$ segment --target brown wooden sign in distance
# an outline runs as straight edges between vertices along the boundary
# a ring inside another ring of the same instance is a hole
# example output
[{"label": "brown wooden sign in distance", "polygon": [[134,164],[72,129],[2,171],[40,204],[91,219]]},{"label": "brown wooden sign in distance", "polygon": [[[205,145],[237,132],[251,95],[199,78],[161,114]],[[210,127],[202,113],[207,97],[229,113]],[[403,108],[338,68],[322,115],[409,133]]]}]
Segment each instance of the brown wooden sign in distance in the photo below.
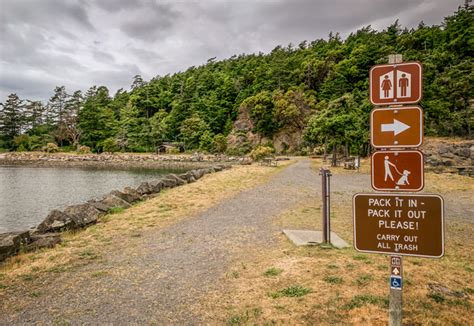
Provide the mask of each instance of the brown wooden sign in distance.
[{"label": "brown wooden sign in distance", "polygon": [[438,258],[444,256],[444,205],[442,197],[438,195],[372,194],[356,194],[353,198],[354,240],[355,249],[362,252]]},{"label": "brown wooden sign in distance", "polygon": [[422,67],[420,63],[416,62],[406,62],[397,64],[377,65],[371,68],[370,73],[370,99],[372,104],[377,105],[410,104],[418,103],[422,97]]},{"label": "brown wooden sign in distance", "polygon": [[413,107],[387,108],[377,108],[372,110],[371,115],[371,142],[373,147],[378,148],[394,148],[419,147],[423,141],[423,110],[419,107],[415,106]]},{"label": "brown wooden sign in distance", "polygon": [[420,151],[412,150],[406,151],[379,151],[372,154],[371,159],[371,179],[373,189],[379,191],[405,191],[414,192],[422,190],[424,186],[424,166],[423,155]]}]

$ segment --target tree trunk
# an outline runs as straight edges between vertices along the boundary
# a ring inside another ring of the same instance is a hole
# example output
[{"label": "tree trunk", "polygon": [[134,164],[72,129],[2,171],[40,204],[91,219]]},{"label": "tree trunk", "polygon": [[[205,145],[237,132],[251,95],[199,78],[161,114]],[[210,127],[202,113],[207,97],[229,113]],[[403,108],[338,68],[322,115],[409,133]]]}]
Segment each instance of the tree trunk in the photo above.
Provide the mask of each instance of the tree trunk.
[{"label": "tree trunk", "polygon": [[332,162],[331,166],[334,167],[338,166],[337,165],[337,148],[335,143],[333,146],[333,151]]}]

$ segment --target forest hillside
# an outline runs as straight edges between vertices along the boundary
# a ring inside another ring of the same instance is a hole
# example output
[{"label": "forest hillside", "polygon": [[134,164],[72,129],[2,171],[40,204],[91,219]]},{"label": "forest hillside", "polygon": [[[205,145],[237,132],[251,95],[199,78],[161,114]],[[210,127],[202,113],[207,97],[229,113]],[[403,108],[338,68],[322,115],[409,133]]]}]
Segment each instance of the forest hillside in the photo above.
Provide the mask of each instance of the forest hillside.
[{"label": "forest hillside", "polygon": [[297,45],[276,46],[270,53],[240,54],[218,62],[213,57],[200,67],[190,67],[185,71],[144,81],[140,76],[134,76],[130,90],[121,89],[111,95],[106,86],[93,86],[85,92],[68,90],[63,86],[56,87],[48,103],[18,98],[16,94],[9,95],[0,106],[0,150],[38,150],[54,144],[65,149],[89,148],[96,152],[132,151],[137,152],[153,151],[164,142],[181,143],[186,150],[238,154],[245,154],[258,144],[274,146],[280,152],[295,152],[328,144],[348,144],[352,154],[366,153],[369,145],[369,113],[372,108],[368,94],[368,74],[371,66],[387,62],[387,55],[397,53],[402,54],[404,61],[420,61],[424,69],[424,96],[421,104],[425,113],[425,134],[432,136],[451,136],[472,137],[474,66],[474,25],[473,6],[463,6],[437,26],[427,26],[422,22],[414,29],[402,28],[397,21],[382,31],[375,31],[369,26],[353,32],[345,39],[331,32],[326,40],[303,41]]}]

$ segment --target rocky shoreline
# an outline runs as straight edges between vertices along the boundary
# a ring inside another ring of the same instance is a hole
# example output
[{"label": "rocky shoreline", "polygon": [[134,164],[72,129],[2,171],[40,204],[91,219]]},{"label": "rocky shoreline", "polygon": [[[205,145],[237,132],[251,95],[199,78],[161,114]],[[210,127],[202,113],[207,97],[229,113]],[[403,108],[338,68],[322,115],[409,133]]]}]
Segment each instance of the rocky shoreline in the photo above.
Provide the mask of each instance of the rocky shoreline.
[{"label": "rocky shoreline", "polygon": [[121,153],[84,154],[68,153],[19,152],[0,153],[0,165],[13,165],[51,167],[93,167],[116,168],[168,168],[205,167],[215,163],[232,164],[244,164],[249,162],[248,158],[243,157],[220,155],[187,154],[173,155]]},{"label": "rocky shoreline", "polygon": [[[206,174],[220,171],[230,168],[231,164],[219,164],[214,166],[195,169],[189,171],[178,175],[174,174],[168,174],[158,179],[147,182],[142,182],[137,188],[125,187],[122,191],[114,190],[104,196],[100,199],[93,199],[81,204],[73,205],[67,207],[63,210],[53,210],[48,215],[37,227],[29,230],[15,232],[11,232],[0,234],[0,262],[7,258],[16,254],[21,251],[32,251],[40,248],[51,247],[61,243],[61,232],[67,230],[71,230],[83,228],[96,223],[100,218],[108,213],[115,208],[120,208],[125,209],[137,202],[157,195],[161,190],[175,187],[194,182],[202,177]],[[21,162],[21,160],[15,160],[15,162]],[[4,164],[0,159],[0,164]]]}]

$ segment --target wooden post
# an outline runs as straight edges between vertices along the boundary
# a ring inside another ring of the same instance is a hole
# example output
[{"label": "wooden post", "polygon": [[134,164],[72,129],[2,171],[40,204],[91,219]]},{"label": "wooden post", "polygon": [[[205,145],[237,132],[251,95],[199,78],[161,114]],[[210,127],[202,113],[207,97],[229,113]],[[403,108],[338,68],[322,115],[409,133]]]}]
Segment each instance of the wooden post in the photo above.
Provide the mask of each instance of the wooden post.
[{"label": "wooden post", "polygon": [[[403,314],[402,315],[403,293],[402,288],[398,289],[394,289],[390,283],[389,306],[389,326],[402,326],[402,322]],[[389,64],[402,63],[402,54],[394,54],[389,56]],[[398,258],[400,262],[400,282],[402,278],[402,268],[401,270],[402,257],[396,256],[392,256],[391,259]],[[391,279],[393,275],[391,271]],[[392,270],[392,262],[391,264],[391,268]]]},{"label": "wooden post", "polygon": [[331,166],[336,167],[337,165],[337,151],[336,144],[333,144],[333,149],[332,162]]}]

